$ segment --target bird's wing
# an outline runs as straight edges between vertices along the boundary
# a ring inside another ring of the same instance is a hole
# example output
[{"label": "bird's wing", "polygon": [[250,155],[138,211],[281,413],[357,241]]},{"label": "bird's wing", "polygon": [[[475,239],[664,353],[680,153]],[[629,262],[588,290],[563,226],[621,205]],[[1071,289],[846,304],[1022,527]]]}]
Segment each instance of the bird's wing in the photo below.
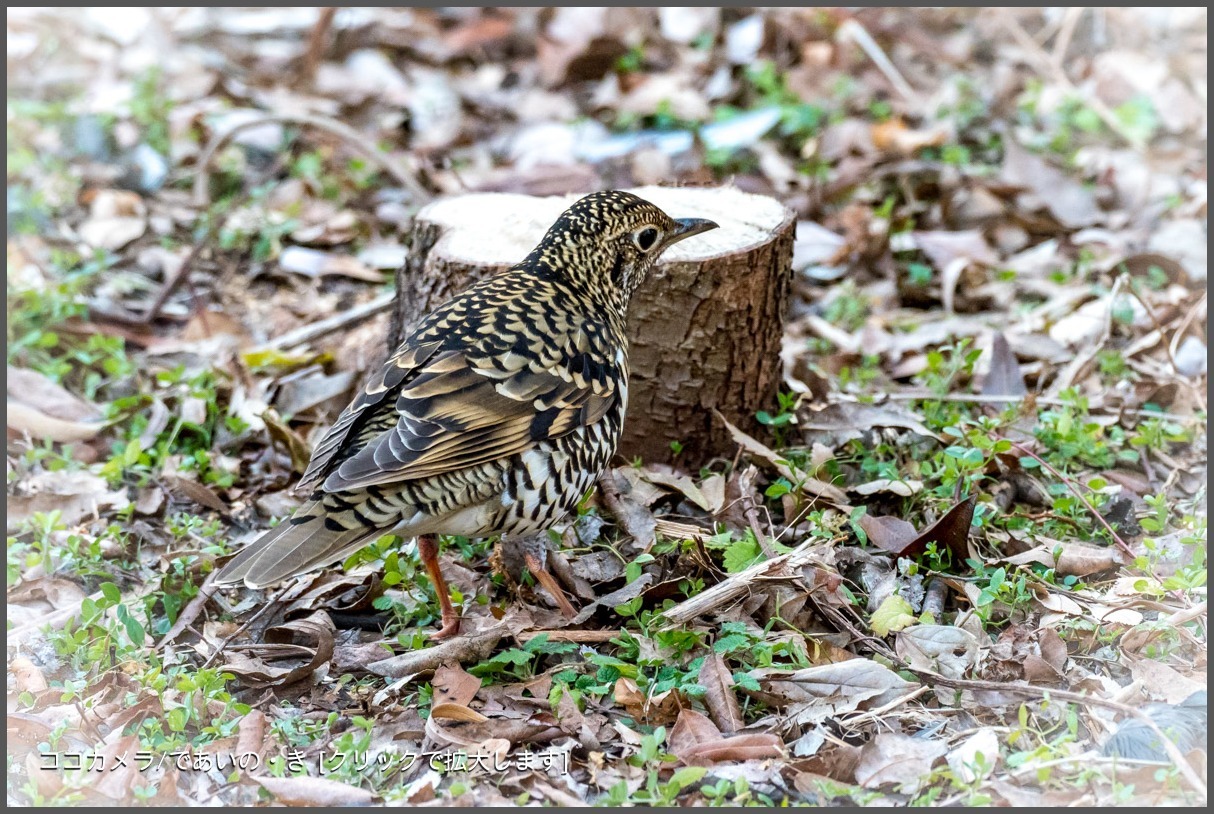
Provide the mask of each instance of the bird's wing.
[{"label": "bird's wing", "polygon": [[441,340],[422,343],[407,343],[396,352],[365,385],[363,391],[343,411],[328,432],[317,445],[303,476],[295,488],[299,492],[304,493],[320,485],[325,479],[342,450],[350,443],[356,443],[357,437],[375,414],[385,409],[390,409],[394,394],[404,381],[435,354],[441,345]]},{"label": "bird's wing", "polygon": [[498,348],[488,354],[476,349],[450,349],[433,353],[402,382],[392,409],[382,403],[376,410],[394,409],[397,424],[371,439],[359,451],[329,470],[322,487],[327,492],[349,491],[374,485],[437,476],[523,452],[537,443],[562,436],[576,428],[595,423],[622,397],[617,370],[623,358],[597,361],[598,355],[587,352],[583,337],[570,337],[565,343],[560,336],[545,344],[546,354],[518,354]]}]

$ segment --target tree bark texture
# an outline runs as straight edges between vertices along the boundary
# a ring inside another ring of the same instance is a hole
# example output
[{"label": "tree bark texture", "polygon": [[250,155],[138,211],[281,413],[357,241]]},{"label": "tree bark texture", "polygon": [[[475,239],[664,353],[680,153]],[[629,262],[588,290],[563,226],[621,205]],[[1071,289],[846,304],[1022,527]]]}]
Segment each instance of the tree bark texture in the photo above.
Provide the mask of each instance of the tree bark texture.
[{"label": "tree bark texture", "polygon": [[[628,461],[638,456],[647,462],[672,462],[692,469],[719,455],[730,455],[734,445],[713,410],[749,432],[757,431],[755,412],[774,409],[781,375],[780,346],[791,284],[791,262],[795,223],[792,213],[772,199],[729,188],[646,188],[631,190],[676,217],[708,217],[722,227],[669,249],[634,297],[629,314],[631,378],[626,418],[618,455]],[[410,258],[397,274],[397,299],[390,340],[393,349],[421,317],[468,286],[521,260],[575,197],[537,197],[508,194],[482,193],[442,199],[419,211],[412,230]]]}]

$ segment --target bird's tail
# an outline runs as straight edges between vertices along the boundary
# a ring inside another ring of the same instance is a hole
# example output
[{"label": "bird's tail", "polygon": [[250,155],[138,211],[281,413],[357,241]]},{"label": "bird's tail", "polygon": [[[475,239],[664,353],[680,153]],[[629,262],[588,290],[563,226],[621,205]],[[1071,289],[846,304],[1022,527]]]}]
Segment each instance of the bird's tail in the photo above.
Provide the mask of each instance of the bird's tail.
[{"label": "bird's tail", "polygon": [[267,532],[245,548],[220,571],[215,580],[219,586],[242,583],[251,588],[261,588],[342,560],[382,534],[382,530],[358,524],[348,529],[343,526],[315,500],[300,507],[293,516]]}]

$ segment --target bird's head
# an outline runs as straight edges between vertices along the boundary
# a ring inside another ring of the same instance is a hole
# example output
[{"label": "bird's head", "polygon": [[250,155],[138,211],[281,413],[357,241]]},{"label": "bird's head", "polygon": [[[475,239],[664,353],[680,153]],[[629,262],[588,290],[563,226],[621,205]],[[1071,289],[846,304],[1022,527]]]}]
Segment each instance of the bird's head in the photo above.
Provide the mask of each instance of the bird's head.
[{"label": "bird's head", "polygon": [[565,211],[549,230],[532,255],[578,284],[586,284],[626,308],[632,296],[661,254],[674,243],[718,227],[712,220],[692,218],[682,219],[672,218],[655,205],[631,193],[620,191],[604,191],[590,194],[580,199]]}]

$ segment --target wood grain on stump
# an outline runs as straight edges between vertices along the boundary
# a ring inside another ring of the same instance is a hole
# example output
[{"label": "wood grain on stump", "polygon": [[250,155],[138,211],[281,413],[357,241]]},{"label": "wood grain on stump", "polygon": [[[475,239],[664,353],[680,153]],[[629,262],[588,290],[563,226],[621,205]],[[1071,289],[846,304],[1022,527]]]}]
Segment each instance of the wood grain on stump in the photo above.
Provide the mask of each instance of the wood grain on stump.
[{"label": "wood grain on stump", "polygon": [[[715,455],[728,455],[734,446],[723,426],[713,416],[714,409],[745,430],[756,431],[755,412],[774,408],[780,377],[780,345],[790,287],[795,218],[776,200],[727,188],[644,188],[630,190],[659,206],[673,217],[707,217],[722,227],[668,249],[635,296],[629,314],[631,376],[627,412],[619,453],[626,460],[639,456],[646,461],[676,461],[686,467],[698,466]],[[483,192],[439,200],[421,209],[414,222],[409,260],[397,275],[397,303],[391,333],[392,348],[429,312],[470,285],[523,259],[554,221],[577,197],[537,197]],[[683,445],[676,457],[670,442]]]}]

